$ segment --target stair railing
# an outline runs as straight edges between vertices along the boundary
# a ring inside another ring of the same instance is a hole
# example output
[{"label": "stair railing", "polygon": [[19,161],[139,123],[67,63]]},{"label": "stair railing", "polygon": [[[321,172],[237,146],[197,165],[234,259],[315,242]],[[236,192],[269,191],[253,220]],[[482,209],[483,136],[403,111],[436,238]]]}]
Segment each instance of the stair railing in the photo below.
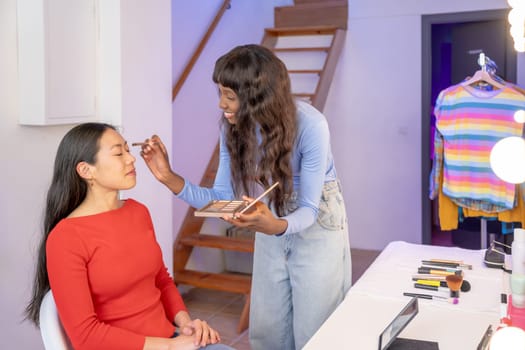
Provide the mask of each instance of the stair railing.
[{"label": "stair railing", "polygon": [[216,15],[210,25],[190,59],[186,65],[181,75],[174,86],[172,92],[172,101],[174,101],[180,90],[183,85],[196,62],[203,50],[216,27],[226,10],[231,8],[231,0],[224,0]]}]

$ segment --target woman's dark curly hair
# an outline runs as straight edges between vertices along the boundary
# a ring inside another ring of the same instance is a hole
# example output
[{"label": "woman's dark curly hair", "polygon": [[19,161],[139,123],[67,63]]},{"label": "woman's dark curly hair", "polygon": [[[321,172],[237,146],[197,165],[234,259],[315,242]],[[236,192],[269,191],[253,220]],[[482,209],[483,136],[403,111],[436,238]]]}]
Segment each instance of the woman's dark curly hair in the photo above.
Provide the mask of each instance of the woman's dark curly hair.
[{"label": "woman's dark curly hair", "polygon": [[[236,115],[236,124],[231,124],[223,120],[226,138],[226,144],[231,157],[231,168],[232,184],[236,195],[246,194],[254,197],[254,185],[259,184],[265,188],[278,180],[281,184],[269,195],[269,204],[273,206],[279,216],[287,214],[287,202],[293,190],[293,178],[291,157],[297,131],[296,106],[291,91],[291,85],[287,70],[283,62],[268,49],[261,45],[248,45],[238,46],[217,60],[213,75],[213,82],[233,90],[239,99],[240,107]],[[256,133],[258,128],[261,136],[261,142],[259,145]]]}]

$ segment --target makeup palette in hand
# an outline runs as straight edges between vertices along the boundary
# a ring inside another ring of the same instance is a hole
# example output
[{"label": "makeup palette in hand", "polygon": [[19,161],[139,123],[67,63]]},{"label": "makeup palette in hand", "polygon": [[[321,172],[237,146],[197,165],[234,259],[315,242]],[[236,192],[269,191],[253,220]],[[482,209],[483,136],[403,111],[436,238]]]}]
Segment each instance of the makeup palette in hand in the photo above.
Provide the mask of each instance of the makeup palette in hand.
[{"label": "makeup palette in hand", "polygon": [[212,200],[205,206],[195,211],[194,215],[198,217],[222,217],[226,215],[230,215],[232,216],[236,213],[241,212],[247,205],[247,201],[237,200]]},{"label": "makeup palette in hand", "polygon": [[213,200],[211,201],[203,207],[195,211],[194,215],[198,217],[222,217],[228,215],[233,217],[237,214],[242,214],[245,212],[259,201],[277,186],[280,182],[276,182],[267,189],[259,196],[251,202],[240,200]]}]

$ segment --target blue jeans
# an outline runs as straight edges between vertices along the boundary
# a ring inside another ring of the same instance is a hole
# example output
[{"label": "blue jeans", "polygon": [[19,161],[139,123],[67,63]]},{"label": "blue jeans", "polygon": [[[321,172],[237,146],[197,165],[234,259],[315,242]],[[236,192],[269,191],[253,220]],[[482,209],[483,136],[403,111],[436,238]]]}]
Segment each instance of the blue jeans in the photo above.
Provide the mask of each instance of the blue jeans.
[{"label": "blue jeans", "polygon": [[301,232],[278,237],[257,233],[255,241],[254,264],[252,280],[250,314],[250,343],[253,350],[278,350],[301,349],[343,299],[351,284],[351,262],[349,246],[347,221],[345,207],[338,181],[334,181],[325,184],[316,222],[307,229]]}]

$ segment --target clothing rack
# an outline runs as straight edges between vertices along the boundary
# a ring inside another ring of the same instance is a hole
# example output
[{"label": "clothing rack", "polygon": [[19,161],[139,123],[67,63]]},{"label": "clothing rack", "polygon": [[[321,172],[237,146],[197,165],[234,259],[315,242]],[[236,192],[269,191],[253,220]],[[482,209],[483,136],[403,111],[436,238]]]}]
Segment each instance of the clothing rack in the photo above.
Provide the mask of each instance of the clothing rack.
[{"label": "clothing rack", "polygon": [[[495,73],[497,69],[497,64],[482,52],[479,55],[477,63],[478,63],[482,71],[485,71],[491,74]],[[488,245],[487,219],[481,216],[480,223],[480,243],[481,249],[487,249]]]},{"label": "clothing rack", "polygon": [[497,70],[498,68],[496,63],[482,52],[481,52],[478,57],[478,61],[477,61],[481,69],[481,70],[491,73],[489,74],[494,74]]},{"label": "clothing rack", "polygon": [[486,249],[488,245],[487,238],[487,221],[486,219],[482,217],[480,222],[481,226],[480,239],[480,243],[481,249]]},{"label": "clothing rack", "polygon": [[[436,118],[443,114],[440,103],[456,105],[459,98],[469,98],[468,93],[474,94],[476,88],[488,93],[491,91],[498,92],[498,90],[509,94],[509,106],[521,107],[524,103],[523,96],[519,95],[520,91],[509,89],[509,84],[497,75],[497,66],[495,62],[483,53],[480,49],[479,51],[470,53],[477,55],[477,63],[480,68],[471,76],[466,78],[456,86],[441,91],[435,107]],[[481,249],[486,249],[497,237],[499,230],[489,233],[489,221],[493,220],[492,215],[484,215],[482,212],[469,217],[476,219],[473,223],[481,222],[478,230],[474,229],[474,235],[479,234]],[[446,151],[444,140],[440,142],[442,136],[438,134],[438,127],[436,127],[437,142],[435,143],[442,154],[438,154],[444,158],[437,158],[438,162],[433,164],[432,172],[431,195],[431,199],[439,198],[439,185],[440,181],[444,181],[444,174],[441,180],[436,177],[440,170],[434,167],[436,165],[445,169],[445,163]],[[488,186],[482,188],[485,192],[497,199],[501,197],[503,205],[498,207],[499,211],[511,207],[511,188],[506,185],[504,193],[498,198],[496,193],[491,193],[491,185],[488,180],[482,184]],[[459,180],[451,178],[448,189],[452,196],[458,198],[456,204],[460,207],[464,204],[467,208],[470,202],[464,198],[458,188],[463,185]],[[451,135],[456,132],[455,127],[451,121],[456,114],[451,112],[443,115],[446,118],[441,126],[446,135]],[[510,125],[511,121],[506,109],[501,112],[503,117],[508,118],[509,129],[512,134],[522,133],[523,131],[512,123],[512,128]],[[495,108],[492,106],[502,102],[494,100],[487,101],[479,100],[479,108]],[[450,229],[457,228],[454,222],[445,220],[446,228]],[[475,166],[479,163],[474,159],[465,159],[466,164]],[[453,206],[447,207],[445,205],[442,214],[440,209],[440,215],[447,215],[447,210],[452,210]],[[486,120],[485,123],[480,122],[480,130],[486,130],[485,126],[491,121]],[[476,142],[467,137],[468,145],[474,147]],[[448,95],[449,91],[455,95],[458,91],[461,93],[459,97]],[[463,170],[458,170],[458,174],[464,174],[469,170],[466,168]],[[483,159],[481,165],[485,169],[489,166]],[[485,195],[471,197],[483,200]],[[460,107],[465,108],[465,113],[470,113],[467,107]],[[507,228],[502,226],[506,230],[500,231],[506,234]],[[483,154],[487,154],[487,150],[485,149]],[[509,213],[514,216],[517,213]],[[479,208],[485,207],[480,204]],[[464,126],[458,126],[459,129]],[[477,205],[472,208],[478,208]],[[490,174],[491,177],[496,175]]]}]

